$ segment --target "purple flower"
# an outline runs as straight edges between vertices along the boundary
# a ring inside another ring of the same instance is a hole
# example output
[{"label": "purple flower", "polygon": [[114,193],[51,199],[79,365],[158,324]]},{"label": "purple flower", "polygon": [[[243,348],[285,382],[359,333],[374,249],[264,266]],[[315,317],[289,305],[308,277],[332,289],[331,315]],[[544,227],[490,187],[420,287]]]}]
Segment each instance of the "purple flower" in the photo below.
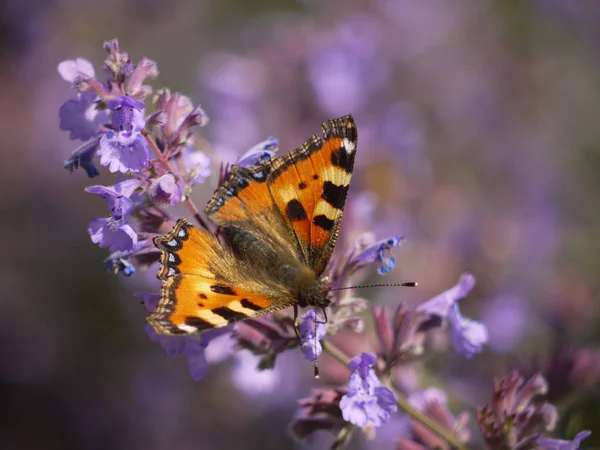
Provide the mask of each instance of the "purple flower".
[{"label": "purple flower", "polygon": [[152,341],[159,342],[165,352],[171,357],[184,356],[187,360],[189,373],[195,381],[199,381],[206,375],[209,366],[204,353],[207,346],[210,340],[210,336],[204,333],[198,337],[163,335],[157,334],[151,326],[147,325],[145,328],[147,333]]},{"label": "purple flower", "polygon": [[[172,357],[182,356],[186,358],[190,374],[195,381],[199,381],[204,377],[207,372],[209,365],[206,359],[205,350],[211,341],[213,339],[229,332],[230,330],[226,328],[221,328],[210,330],[199,335],[189,336],[182,336],[164,335],[156,333],[150,325],[146,325],[145,329],[148,335],[153,342],[159,342],[166,354]],[[154,312],[156,309],[160,300],[160,295],[147,293],[137,295],[142,298],[142,301],[148,312]]]},{"label": "purple flower", "polygon": [[[100,126],[108,121],[108,112],[96,109],[96,103],[98,96],[93,92],[77,93],[77,99],[69,100],[60,107],[59,111],[60,129],[65,131],[69,131],[71,140],[75,140],[80,139],[85,141],[95,136],[100,131]],[[62,78],[73,85],[79,78],[93,78],[95,74],[94,69],[91,63],[85,59],[81,58],[74,60],[68,60],[61,62],[58,66],[58,71]]]},{"label": "purple flower", "polygon": [[579,450],[581,441],[585,439],[591,435],[591,431],[580,431],[575,437],[572,441],[563,440],[544,437],[541,437],[536,440],[536,444],[540,449],[547,450]]},{"label": "purple flower", "polygon": [[126,220],[126,216],[130,214],[135,206],[133,201],[129,197],[142,183],[137,180],[127,180],[110,187],[107,187],[98,185],[87,188],[87,192],[103,196],[107,201],[112,216],[108,218],[96,218],[91,220],[88,226],[88,231],[93,242],[104,248],[108,247],[110,251],[124,251],[132,249],[137,242],[137,234]]},{"label": "purple flower", "polygon": [[97,244],[102,248],[109,248],[110,251],[122,250],[123,251],[131,249],[137,242],[137,234],[125,219],[119,220],[112,218],[96,218],[91,220],[87,229],[93,243]]},{"label": "purple flower", "polygon": [[454,349],[460,354],[468,358],[481,351],[482,347],[488,340],[488,334],[487,329],[483,323],[470,320],[461,315],[458,306],[457,301],[465,297],[472,289],[475,283],[475,277],[468,273],[462,275],[456,285],[417,307],[417,311],[422,312],[448,320],[450,324],[451,341]]},{"label": "purple flower", "polygon": [[403,242],[403,237],[393,236],[392,237],[379,241],[363,250],[352,258],[350,262],[352,264],[356,264],[357,268],[363,267],[372,263],[380,263],[380,267],[378,268],[378,272],[380,275],[384,275],[391,271],[395,266],[396,259],[391,253],[391,249],[398,246]]},{"label": "purple flower", "polygon": [[305,359],[312,362],[318,358],[322,352],[322,346],[320,342],[326,335],[326,327],[324,321],[320,321],[315,310],[309,310],[302,318],[299,328],[301,343],[301,349]]},{"label": "purple flower", "polygon": [[203,182],[211,174],[210,165],[211,162],[209,157],[203,152],[192,149],[189,149],[183,153],[184,163],[186,167],[186,174],[185,179],[192,187]]},{"label": "purple flower", "polygon": [[128,171],[136,172],[147,167],[150,156],[147,141],[141,133],[145,125],[144,114],[144,104],[127,96],[121,96],[107,102],[107,106],[113,111],[111,121],[114,130],[109,131],[103,135],[100,141],[100,147],[97,153],[101,157],[100,164],[104,166],[109,166],[109,171],[114,172],[118,171],[124,173]]},{"label": "purple flower", "polygon": [[457,304],[455,303],[448,316],[448,320],[451,328],[451,342],[453,347],[456,352],[470,359],[476,353],[480,353],[484,344],[488,342],[488,332],[486,327],[483,323],[465,318],[461,315]]},{"label": "purple flower", "polygon": [[65,60],[58,64],[58,71],[62,78],[73,85],[79,77],[92,78],[95,76],[95,71],[91,62],[83,58],[78,58],[74,60]]},{"label": "purple flower", "polygon": [[375,427],[379,427],[389,419],[391,413],[397,410],[395,395],[386,387],[382,386],[373,369],[377,359],[375,355],[370,353],[363,353],[351,360],[348,366],[353,372],[350,377],[348,385],[349,392],[342,397],[339,404],[344,420],[361,427],[370,423]]},{"label": "purple flower", "polygon": [[87,142],[78,148],[64,164],[64,167],[71,172],[81,166],[86,172],[89,177],[92,178],[99,175],[99,172],[93,162],[94,155],[99,143],[99,139],[95,138]]},{"label": "purple flower", "polygon": [[166,174],[152,181],[149,190],[150,197],[154,203],[167,203],[171,205],[175,205],[182,201],[182,189],[172,174]]},{"label": "purple flower", "polygon": [[265,140],[253,146],[239,158],[235,164],[240,167],[252,167],[266,162],[275,156],[276,152],[278,149],[278,140],[274,137],[270,137]]},{"label": "purple flower", "polygon": [[142,185],[141,181],[134,179],[129,179],[116,184],[112,186],[108,186],[97,185],[86,188],[85,191],[93,194],[100,195],[107,200],[112,217],[116,219],[120,219],[130,214],[135,206],[133,201],[130,198],[134,191]]},{"label": "purple flower", "polygon": [[106,111],[98,110],[96,106],[97,95],[92,92],[85,92],[78,95],[78,98],[69,100],[62,105],[59,110],[60,129],[69,132],[69,138],[72,140],[88,140],[95,136],[100,130],[100,126],[108,121],[108,114]]}]

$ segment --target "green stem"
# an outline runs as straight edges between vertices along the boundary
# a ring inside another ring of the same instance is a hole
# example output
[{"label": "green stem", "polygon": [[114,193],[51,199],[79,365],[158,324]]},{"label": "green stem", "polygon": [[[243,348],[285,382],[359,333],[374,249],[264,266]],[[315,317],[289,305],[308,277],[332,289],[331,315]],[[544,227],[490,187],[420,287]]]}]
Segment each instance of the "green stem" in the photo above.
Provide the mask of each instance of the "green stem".
[{"label": "green stem", "polygon": [[[450,431],[446,429],[440,424],[430,418],[410,405],[407,399],[392,386],[390,382],[386,382],[387,387],[395,394],[397,401],[396,401],[398,408],[408,415],[414,420],[420,423],[426,427],[432,432],[449,443],[455,450],[468,450],[468,448],[460,442],[457,439]],[[345,366],[350,362],[350,358],[334,345],[327,341],[322,341],[323,350],[334,359]]]}]

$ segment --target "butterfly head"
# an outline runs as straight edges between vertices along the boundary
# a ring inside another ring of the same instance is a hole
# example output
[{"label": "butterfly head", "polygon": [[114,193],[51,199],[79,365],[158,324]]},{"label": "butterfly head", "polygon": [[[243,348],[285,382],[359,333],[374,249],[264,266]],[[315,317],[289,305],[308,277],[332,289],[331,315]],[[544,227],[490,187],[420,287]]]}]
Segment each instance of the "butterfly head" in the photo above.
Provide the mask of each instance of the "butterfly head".
[{"label": "butterfly head", "polygon": [[322,282],[318,281],[310,286],[306,286],[300,291],[299,302],[298,302],[301,307],[311,306],[320,308],[324,308],[330,305],[331,302],[328,297],[329,290]]}]

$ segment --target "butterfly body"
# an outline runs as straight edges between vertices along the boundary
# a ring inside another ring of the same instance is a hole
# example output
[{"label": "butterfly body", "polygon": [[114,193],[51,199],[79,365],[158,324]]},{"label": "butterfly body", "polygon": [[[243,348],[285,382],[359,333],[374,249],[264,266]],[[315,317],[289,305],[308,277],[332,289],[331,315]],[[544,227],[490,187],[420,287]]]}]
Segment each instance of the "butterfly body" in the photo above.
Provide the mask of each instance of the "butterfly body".
[{"label": "butterfly body", "polygon": [[165,334],[190,334],[294,306],[324,308],[329,305],[328,290],[322,275],[335,246],[352,171],[357,143],[356,125],[350,115],[323,123],[324,139],[314,136],[301,146],[284,157],[275,157],[261,165],[250,168],[233,167],[228,178],[217,190],[205,209],[208,219],[218,227],[216,233],[195,227],[185,219],[180,219],[169,234],[155,239],[155,244],[161,251],[159,277],[162,281],[161,300],[157,309],[147,320],[157,332]]}]

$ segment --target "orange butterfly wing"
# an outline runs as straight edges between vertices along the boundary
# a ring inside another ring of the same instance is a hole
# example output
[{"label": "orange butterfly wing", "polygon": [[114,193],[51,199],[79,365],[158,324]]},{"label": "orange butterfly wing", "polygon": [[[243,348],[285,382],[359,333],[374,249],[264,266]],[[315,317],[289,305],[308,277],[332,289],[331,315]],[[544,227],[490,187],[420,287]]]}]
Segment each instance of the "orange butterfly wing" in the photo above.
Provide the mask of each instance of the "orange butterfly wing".
[{"label": "orange butterfly wing", "polygon": [[292,245],[296,256],[313,269],[318,276],[322,273],[331,256],[337,237],[353,169],[357,142],[357,129],[352,116],[348,115],[322,124],[323,139],[313,136],[299,148],[282,158],[273,158],[267,163],[251,169],[234,168],[229,178],[217,191],[205,210],[209,219],[217,225],[240,224],[249,223],[267,235],[273,234],[274,229],[283,223],[286,233],[281,233],[288,246]]},{"label": "orange butterfly wing", "polygon": [[[228,266],[236,263],[234,257],[214,236],[195,227],[185,219],[180,219],[172,231],[166,235],[155,239],[155,244],[161,251],[161,268],[157,276],[163,281],[160,301],[156,311],[147,318],[147,322],[160,334],[188,334],[226,325],[230,323],[270,312],[276,304],[276,296],[273,292],[269,297],[257,293],[251,289],[244,289],[239,282],[234,284],[221,276],[219,272],[227,272]],[[248,283],[250,287],[259,290],[259,286]]]}]

